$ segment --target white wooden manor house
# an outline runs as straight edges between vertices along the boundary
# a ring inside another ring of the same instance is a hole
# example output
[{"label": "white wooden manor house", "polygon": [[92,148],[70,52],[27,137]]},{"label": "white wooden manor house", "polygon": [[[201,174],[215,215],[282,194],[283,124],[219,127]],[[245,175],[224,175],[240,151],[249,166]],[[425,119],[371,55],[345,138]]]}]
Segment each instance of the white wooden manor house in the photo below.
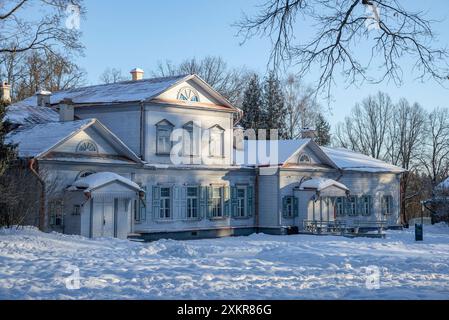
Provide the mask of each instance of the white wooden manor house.
[{"label": "white wooden manor house", "polygon": [[[41,91],[35,95],[8,107],[6,121],[15,129],[8,136],[7,141],[16,144],[18,157],[29,163],[30,169],[42,176],[44,186],[57,185],[57,192],[45,195],[40,218],[32,222],[44,229],[92,237],[137,237],[147,240],[170,237],[180,239],[245,235],[257,232],[284,234],[300,232],[326,232],[384,227],[395,227],[399,225],[400,180],[402,169],[348,150],[320,147],[311,139],[278,141],[274,165],[260,160],[250,161],[256,150],[265,150],[266,141],[235,142],[233,131],[242,113],[196,75],[143,79],[143,70],[133,69],[131,81],[92,86],[53,93]],[[174,134],[178,129],[198,143],[175,143]],[[175,163],[170,155],[174,148],[187,162]],[[2,97],[7,100],[9,85],[2,84]]]}]

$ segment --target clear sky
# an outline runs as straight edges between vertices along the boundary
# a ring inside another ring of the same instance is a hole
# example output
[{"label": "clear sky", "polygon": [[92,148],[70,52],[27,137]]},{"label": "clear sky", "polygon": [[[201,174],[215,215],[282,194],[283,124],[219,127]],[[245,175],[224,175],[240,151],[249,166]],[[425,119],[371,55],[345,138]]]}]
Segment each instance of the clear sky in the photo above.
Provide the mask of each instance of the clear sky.
[{"label": "clear sky", "polygon": [[[240,46],[241,39],[236,36],[237,29],[231,25],[241,17],[243,12],[250,13],[255,11],[255,6],[266,0],[186,0],[130,0],[126,1],[108,0],[86,0],[87,19],[81,22],[81,29],[83,33],[83,42],[86,46],[85,57],[79,59],[80,64],[88,72],[88,82],[92,84],[97,83],[100,75],[107,67],[115,67],[126,73],[134,67],[139,67],[147,71],[154,69],[158,61],[170,60],[176,63],[191,57],[203,57],[209,55],[220,56],[231,66],[242,66],[261,73],[265,73],[271,46],[268,38],[255,38]],[[342,120],[354,104],[368,95],[381,90],[389,93],[396,100],[403,96],[414,102],[418,102],[428,109],[438,106],[449,106],[449,91],[432,82],[423,83],[413,80],[412,75],[407,75],[403,85],[399,87],[391,83],[384,83],[380,85],[363,85],[359,88],[339,86],[334,88],[333,93],[334,98],[330,105],[332,110],[325,112],[332,124]],[[403,0],[404,4],[427,10],[435,18],[443,21],[436,26],[441,42],[449,47],[449,1],[445,0],[422,1],[418,0]],[[315,80],[317,75],[312,72],[305,81],[309,82]]]}]

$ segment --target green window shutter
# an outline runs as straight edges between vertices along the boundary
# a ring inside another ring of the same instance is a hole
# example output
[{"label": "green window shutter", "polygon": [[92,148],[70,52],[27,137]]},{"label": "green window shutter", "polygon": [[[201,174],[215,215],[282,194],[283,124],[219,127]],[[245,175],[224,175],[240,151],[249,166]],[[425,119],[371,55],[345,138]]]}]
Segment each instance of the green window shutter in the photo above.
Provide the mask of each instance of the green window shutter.
[{"label": "green window shutter", "polygon": [[363,195],[362,197],[357,197],[355,198],[356,204],[355,202],[356,214],[354,215],[362,215],[363,213],[363,208],[364,202],[363,204],[364,199]]},{"label": "green window shutter", "polygon": [[234,217],[238,216],[238,208],[237,191],[237,187],[234,186],[230,188],[231,194],[231,213]]},{"label": "green window shutter", "polygon": [[145,193],[143,199],[139,199],[140,207],[140,221],[144,221],[146,220],[147,210],[146,211],[147,203],[147,188],[148,187],[144,186],[142,188]]},{"label": "green window shutter", "polygon": [[373,205],[372,196],[368,196],[368,202],[369,200],[368,209],[369,210],[367,215],[370,216],[372,213],[373,209]]},{"label": "green window shutter", "polygon": [[230,188],[229,186],[225,186],[224,188],[223,186],[223,190],[224,200],[223,198],[224,206],[224,216],[229,217],[230,215],[231,206],[230,193]]},{"label": "green window shutter", "polygon": [[294,217],[298,217],[299,213],[299,199],[297,197],[293,197],[293,215]]},{"label": "green window shutter", "polygon": [[197,189],[199,189],[199,212],[201,219],[207,217],[207,187],[201,186]]},{"label": "green window shutter", "polygon": [[288,196],[284,196],[282,200],[282,212],[284,217],[288,217],[287,204],[288,200]]},{"label": "green window shutter", "polygon": [[250,218],[251,217],[254,215],[254,190],[253,186],[248,186],[247,189],[247,210],[248,210],[247,214]]},{"label": "green window shutter", "polygon": [[207,217],[210,218],[212,217],[212,188],[211,186],[207,186],[206,188],[207,192]]},{"label": "green window shutter", "polygon": [[154,219],[159,219],[160,211],[160,187],[156,186],[153,186],[152,190],[153,202],[152,200],[153,215]]}]

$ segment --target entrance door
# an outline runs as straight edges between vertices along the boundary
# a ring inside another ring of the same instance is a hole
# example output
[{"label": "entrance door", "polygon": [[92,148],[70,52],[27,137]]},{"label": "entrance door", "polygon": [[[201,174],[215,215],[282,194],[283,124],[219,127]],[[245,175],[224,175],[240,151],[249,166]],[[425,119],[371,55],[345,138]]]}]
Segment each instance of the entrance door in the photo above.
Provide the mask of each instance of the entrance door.
[{"label": "entrance door", "polygon": [[114,226],[115,222],[114,215],[114,201],[106,199],[93,199],[93,207],[91,220],[92,226],[92,237],[114,237]]},{"label": "entrance door", "polygon": [[103,229],[102,236],[105,237],[114,237],[114,231],[115,227],[114,226],[115,222],[114,215],[114,200],[105,200],[103,204]]}]

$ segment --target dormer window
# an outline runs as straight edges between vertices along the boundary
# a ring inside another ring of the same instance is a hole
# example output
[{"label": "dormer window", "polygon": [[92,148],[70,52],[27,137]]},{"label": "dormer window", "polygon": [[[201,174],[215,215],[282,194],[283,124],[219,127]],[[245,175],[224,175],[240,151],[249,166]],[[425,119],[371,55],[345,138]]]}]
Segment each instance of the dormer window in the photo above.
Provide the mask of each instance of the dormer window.
[{"label": "dormer window", "polygon": [[198,93],[193,89],[189,87],[184,87],[180,89],[178,93],[178,100],[180,100],[188,102],[197,102],[201,101],[199,99]]},{"label": "dormer window", "polygon": [[224,155],[224,134],[225,130],[221,127],[219,125],[215,125],[209,129],[209,135],[210,133],[209,142],[209,152],[211,157],[223,157]]},{"label": "dormer window", "polygon": [[78,145],[76,151],[82,153],[97,153],[98,151],[97,145],[91,140],[83,140],[85,141],[81,141]]},{"label": "dormer window", "polygon": [[174,126],[172,123],[167,120],[162,120],[156,124],[156,153],[159,155],[169,155],[172,147],[172,143],[170,137],[173,130]]},{"label": "dormer window", "polygon": [[302,164],[307,163],[311,163],[311,161],[310,157],[306,154],[300,154],[298,160],[299,158],[298,163]]}]

